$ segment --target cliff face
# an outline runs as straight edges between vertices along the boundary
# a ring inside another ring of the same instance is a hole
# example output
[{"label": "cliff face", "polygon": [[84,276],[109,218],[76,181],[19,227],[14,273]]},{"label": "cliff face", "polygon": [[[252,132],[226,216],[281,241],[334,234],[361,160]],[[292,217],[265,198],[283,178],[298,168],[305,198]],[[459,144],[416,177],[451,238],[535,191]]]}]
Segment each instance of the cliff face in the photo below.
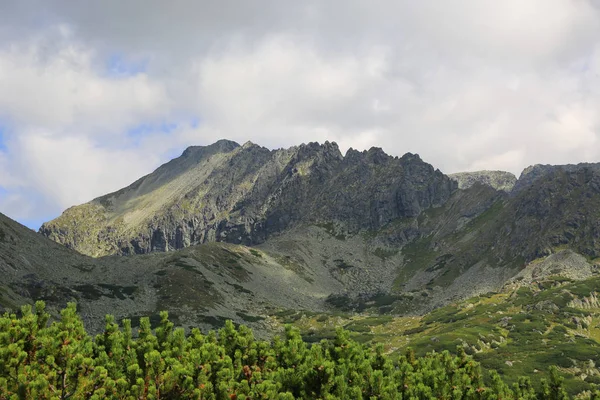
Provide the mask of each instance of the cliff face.
[{"label": "cliff face", "polygon": [[520,249],[527,259],[549,255],[557,248],[569,247],[591,258],[600,257],[600,164],[579,164],[560,166],[546,166],[531,179],[532,173],[523,173],[513,191],[511,200],[512,212],[504,218],[505,230],[513,232],[513,245]]},{"label": "cliff face", "polygon": [[541,178],[554,174],[558,171],[569,172],[574,172],[585,169],[596,172],[596,173],[600,172],[600,163],[580,163],[578,164],[556,165],[550,165],[536,164],[528,167],[523,170],[512,191],[512,194],[516,194],[533,185],[534,182]]},{"label": "cliff face", "polygon": [[195,244],[217,241],[248,245],[262,243],[270,236],[299,224],[334,224],[344,231],[351,233],[364,229],[376,230],[398,217],[417,217],[423,210],[444,204],[457,188],[457,184],[415,155],[407,154],[400,158],[389,156],[376,147],[362,152],[351,150],[343,157],[335,143],[311,143],[286,149],[271,150],[249,143],[242,146],[230,141],[220,141],[210,146],[188,148],[180,157],[165,164],[126,188],[65,211],[60,217],[43,225],[39,231],[51,239],[83,253],[94,257],[112,254],[127,254],[180,249]]},{"label": "cliff face", "polygon": [[[422,264],[422,270],[438,271],[431,282],[455,274],[455,283],[468,276],[468,271],[485,266],[502,273],[495,278],[490,271],[487,279],[481,279],[478,284],[484,287],[487,281],[497,285],[510,275],[519,271],[529,263],[569,249],[592,260],[600,257],[600,172],[597,164],[581,164],[577,166],[547,166],[533,179],[526,173],[520,178],[526,181],[517,184],[518,191],[513,191],[509,194],[493,190],[485,185],[477,184],[466,190],[460,190],[438,213],[419,224],[417,238],[404,249],[418,248],[418,257],[412,258]],[[473,203],[477,208],[468,207],[460,208]]]}]

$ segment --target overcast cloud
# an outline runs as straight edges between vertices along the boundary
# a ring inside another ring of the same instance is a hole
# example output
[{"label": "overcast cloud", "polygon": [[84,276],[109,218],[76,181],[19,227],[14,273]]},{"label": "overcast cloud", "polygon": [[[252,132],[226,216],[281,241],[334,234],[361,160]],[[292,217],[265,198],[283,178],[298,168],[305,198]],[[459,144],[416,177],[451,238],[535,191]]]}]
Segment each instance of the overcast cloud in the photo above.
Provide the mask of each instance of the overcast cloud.
[{"label": "overcast cloud", "polygon": [[377,146],[396,156],[411,151],[446,173],[484,169],[502,169],[518,174],[524,167],[537,163],[600,162],[600,9],[596,0],[440,0],[218,1],[105,0],[94,2],[63,0],[0,0],[0,211],[32,227],[57,216],[64,209],[125,186],[181,152],[188,145],[206,145],[222,138],[254,142],[273,149],[311,141],[336,141],[342,149]]}]

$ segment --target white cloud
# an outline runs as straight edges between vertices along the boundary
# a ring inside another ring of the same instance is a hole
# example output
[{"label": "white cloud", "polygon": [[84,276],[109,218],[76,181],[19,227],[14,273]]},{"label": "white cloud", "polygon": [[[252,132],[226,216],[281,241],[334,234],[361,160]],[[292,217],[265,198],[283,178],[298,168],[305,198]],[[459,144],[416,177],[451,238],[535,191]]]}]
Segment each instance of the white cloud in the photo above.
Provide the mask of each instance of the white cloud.
[{"label": "white cloud", "polygon": [[16,126],[38,126],[51,130],[51,134],[59,134],[70,131],[76,131],[81,135],[122,134],[121,128],[143,121],[160,118],[170,106],[165,95],[165,90],[161,83],[152,81],[147,75],[143,74],[117,79],[102,76],[94,64],[94,56],[93,51],[68,43],[49,55],[43,55],[43,45],[38,42],[33,42],[0,51],[0,109],[6,118],[10,119]]},{"label": "white cloud", "polygon": [[[598,110],[600,106],[600,11],[593,1],[572,0],[482,0],[432,1],[345,0],[294,2],[269,1],[245,2],[178,1],[168,6],[157,0],[108,1],[90,4],[28,0],[1,6],[0,19],[0,125],[10,125],[5,154],[0,153],[0,183],[9,193],[0,202],[0,210],[22,218],[56,214],[59,210],[123,186],[150,170],[187,145],[210,143],[224,137],[243,142],[249,140],[274,149],[309,141],[336,140],[342,149],[378,146],[397,156],[410,150],[447,173],[475,169],[506,169],[518,174],[527,164],[600,161]],[[131,74],[113,75],[106,66],[114,55],[127,60],[144,60],[144,69]],[[134,136],[126,133],[140,124],[151,126]],[[177,123],[168,135],[160,130],[161,123]],[[198,117],[198,127],[189,122]]]},{"label": "white cloud", "polygon": [[37,132],[31,132],[20,139],[20,149],[24,151],[24,156],[21,160],[23,166],[29,169],[24,173],[24,177],[36,187],[63,206],[74,205],[87,201],[101,193],[117,190],[143,174],[154,164],[158,161],[157,157],[149,157],[134,150],[121,150],[98,147],[85,137],[67,137],[56,139]]}]

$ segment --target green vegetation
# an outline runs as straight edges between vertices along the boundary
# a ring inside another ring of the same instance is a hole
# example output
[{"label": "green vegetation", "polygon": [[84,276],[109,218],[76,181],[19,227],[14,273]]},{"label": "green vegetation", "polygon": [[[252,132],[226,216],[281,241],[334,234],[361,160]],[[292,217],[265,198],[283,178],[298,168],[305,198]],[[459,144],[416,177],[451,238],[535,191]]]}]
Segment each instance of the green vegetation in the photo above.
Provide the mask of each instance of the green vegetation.
[{"label": "green vegetation", "polygon": [[417,272],[425,269],[435,261],[437,254],[432,249],[432,236],[416,239],[402,248],[402,255],[406,258],[407,262],[394,283],[395,288],[401,287],[405,283]]},{"label": "green vegetation", "polygon": [[208,308],[222,301],[222,294],[214,288],[214,283],[210,281],[199,271],[192,267],[171,268],[167,270],[165,275],[158,275],[156,286],[158,297],[158,309],[177,309],[183,307],[194,310],[198,312],[206,312]]},{"label": "green vegetation", "polygon": [[[335,315],[316,314],[293,318],[286,316],[287,321],[298,327],[305,338],[321,337],[332,338],[337,326],[348,330],[351,338],[361,341],[366,339],[371,345],[382,344],[392,359],[411,347],[419,357],[431,352],[453,351],[459,346],[481,364],[485,371],[496,370],[508,384],[516,384],[523,375],[529,376],[534,385],[540,385],[543,379],[549,379],[548,368],[554,364],[564,374],[564,387],[571,395],[586,390],[593,390],[600,381],[600,370],[596,365],[600,359],[600,305],[595,293],[600,287],[600,277],[578,282],[559,277],[549,277],[502,293],[491,293],[437,309],[422,317],[401,317],[353,315],[348,312],[359,310],[348,307],[354,304],[349,298],[342,296],[329,298],[331,304],[337,304],[339,309],[345,304],[347,313]],[[484,371],[484,378],[488,385],[493,377]]]},{"label": "green vegetation", "polygon": [[398,250],[385,249],[381,248],[377,248],[373,251],[373,255],[383,260],[385,260],[398,254]]},{"label": "green vegetation", "polygon": [[260,252],[255,249],[249,249],[250,252],[253,256],[261,258],[263,257],[261,252]]},{"label": "green vegetation", "polygon": [[501,213],[504,208],[505,204],[503,200],[499,200],[494,203],[486,210],[480,215],[471,221],[467,225],[467,232],[475,230],[480,229],[489,223],[493,224],[500,219]]},{"label": "green vegetation", "polygon": [[409,295],[398,295],[388,294],[384,292],[380,292],[367,296],[363,296],[356,298],[352,298],[345,294],[333,294],[328,296],[325,301],[329,306],[333,307],[342,312],[348,312],[352,311],[356,312],[375,311],[380,314],[391,312],[396,305],[406,305],[406,303],[410,303],[414,298]]},{"label": "green vegetation", "polygon": [[[218,332],[212,331],[205,335],[195,328],[188,335],[169,320],[167,312],[162,312],[157,326],[153,331],[149,317],[141,318],[136,339],[133,334],[131,321],[123,320],[120,327],[111,316],[107,316],[105,331],[93,339],[86,333],[73,302],[61,312],[61,319],[49,324],[50,317],[43,302],[37,302],[34,310],[29,306],[22,307],[21,316],[6,314],[0,318],[0,399],[9,399],[243,399],[473,399],[569,399],[557,368],[550,368],[549,378],[536,386],[525,376],[509,387],[497,373],[490,372],[489,384],[485,383],[479,364],[460,347],[456,356],[447,351],[427,354],[419,358],[410,349],[393,361],[385,355],[383,344],[372,349],[350,339],[347,331],[338,328],[333,339],[310,345],[303,341],[297,329],[287,325],[283,337],[277,337],[271,342],[255,340],[252,331],[243,325],[237,329],[230,320]],[[600,392],[590,392],[579,398],[598,398]]]}]

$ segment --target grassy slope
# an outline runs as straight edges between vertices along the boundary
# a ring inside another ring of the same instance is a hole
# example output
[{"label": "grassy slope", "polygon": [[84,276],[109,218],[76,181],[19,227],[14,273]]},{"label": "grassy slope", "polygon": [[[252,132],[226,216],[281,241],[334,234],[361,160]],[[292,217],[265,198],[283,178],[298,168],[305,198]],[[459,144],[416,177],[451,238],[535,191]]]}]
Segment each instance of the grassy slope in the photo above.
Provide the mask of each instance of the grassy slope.
[{"label": "grassy slope", "polygon": [[422,317],[396,317],[376,315],[320,314],[301,312],[280,312],[277,317],[281,323],[292,323],[300,328],[305,338],[311,342],[334,336],[336,326],[342,326],[351,331],[354,339],[363,342],[384,343],[387,352],[399,354],[411,346],[419,356],[431,351],[456,350],[457,346],[462,346],[479,361],[486,370],[495,369],[509,382],[514,382],[518,376],[527,375],[537,384],[545,376],[549,365],[558,365],[566,376],[567,389],[572,393],[591,388],[593,384],[600,383],[600,372],[595,364],[600,360],[600,309],[595,301],[595,290],[600,287],[600,276],[577,283],[563,278],[550,278],[543,281],[474,298],[438,309]]}]

